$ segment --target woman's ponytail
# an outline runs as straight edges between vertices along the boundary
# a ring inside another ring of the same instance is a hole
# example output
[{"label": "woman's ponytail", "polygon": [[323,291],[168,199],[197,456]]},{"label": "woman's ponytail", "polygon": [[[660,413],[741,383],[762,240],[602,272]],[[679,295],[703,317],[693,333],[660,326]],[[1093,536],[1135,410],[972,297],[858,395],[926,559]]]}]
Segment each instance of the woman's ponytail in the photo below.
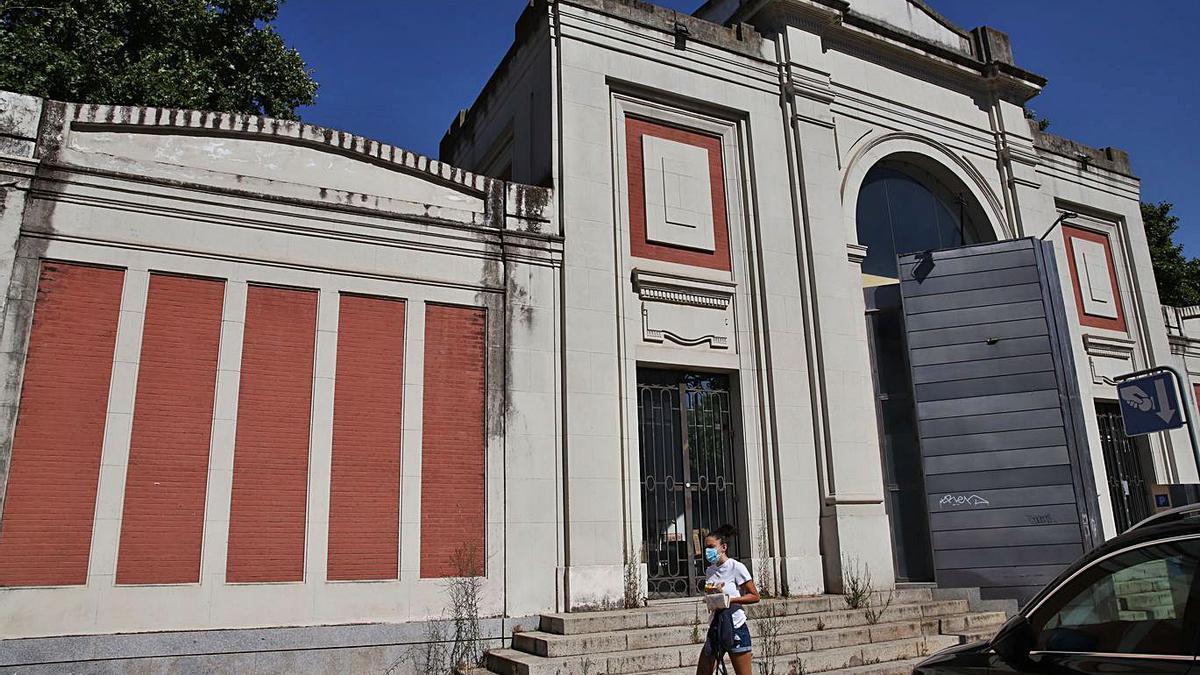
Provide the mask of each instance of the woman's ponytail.
[{"label": "woman's ponytail", "polygon": [[728,545],[730,540],[737,536],[738,532],[736,528],[730,524],[724,524],[709,533],[709,536],[714,537],[723,544]]}]

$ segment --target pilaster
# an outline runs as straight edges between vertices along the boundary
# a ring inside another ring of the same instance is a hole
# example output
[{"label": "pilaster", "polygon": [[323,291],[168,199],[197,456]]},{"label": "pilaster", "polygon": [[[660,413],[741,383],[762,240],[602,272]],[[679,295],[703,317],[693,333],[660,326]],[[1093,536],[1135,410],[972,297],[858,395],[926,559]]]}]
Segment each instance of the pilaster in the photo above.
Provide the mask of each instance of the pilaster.
[{"label": "pilaster", "polygon": [[791,118],[798,169],[801,210],[801,273],[808,303],[812,395],[820,405],[814,405],[822,495],[821,542],[827,586],[830,591],[839,591],[847,567],[868,570],[879,587],[892,587],[894,580],[888,520],[883,502],[882,466],[873,399],[860,271],[848,254],[849,237],[842,226],[845,210],[856,206],[843,204],[832,106],[835,96],[825,65],[820,36],[792,28],[786,34],[785,90]]}]

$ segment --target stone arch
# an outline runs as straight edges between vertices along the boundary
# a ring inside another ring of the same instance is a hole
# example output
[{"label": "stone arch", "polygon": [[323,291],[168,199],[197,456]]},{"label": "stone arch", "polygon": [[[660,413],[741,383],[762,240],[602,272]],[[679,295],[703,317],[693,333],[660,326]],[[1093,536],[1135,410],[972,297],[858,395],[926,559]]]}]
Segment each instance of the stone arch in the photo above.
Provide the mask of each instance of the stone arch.
[{"label": "stone arch", "polygon": [[851,153],[841,185],[843,212],[843,223],[848,243],[858,243],[858,235],[856,218],[859,192],[868,172],[883,160],[894,158],[904,159],[929,172],[946,182],[964,188],[978,205],[997,240],[1009,239],[1013,237],[1004,214],[1004,207],[981,173],[972,165],[943,144],[920,135],[906,132],[897,132],[864,138]]}]

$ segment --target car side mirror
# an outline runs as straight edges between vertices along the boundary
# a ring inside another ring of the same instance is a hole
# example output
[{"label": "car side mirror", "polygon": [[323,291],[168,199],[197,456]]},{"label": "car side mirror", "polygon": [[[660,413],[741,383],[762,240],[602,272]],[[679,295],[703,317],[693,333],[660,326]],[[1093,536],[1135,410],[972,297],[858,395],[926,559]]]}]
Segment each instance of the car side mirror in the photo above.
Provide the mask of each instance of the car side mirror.
[{"label": "car side mirror", "polygon": [[1004,624],[990,643],[991,649],[1005,662],[1011,666],[1020,667],[1030,663],[1030,653],[1036,643],[1033,629],[1027,618],[1021,615],[1017,615]]}]

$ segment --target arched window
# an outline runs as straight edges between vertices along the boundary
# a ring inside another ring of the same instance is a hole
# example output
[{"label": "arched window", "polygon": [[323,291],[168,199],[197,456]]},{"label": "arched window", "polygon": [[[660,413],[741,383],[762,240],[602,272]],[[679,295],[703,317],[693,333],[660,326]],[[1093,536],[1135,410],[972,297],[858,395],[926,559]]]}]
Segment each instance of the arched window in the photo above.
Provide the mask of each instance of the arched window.
[{"label": "arched window", "polygon": [[954,190],[938,176],[913,162],[899,157],[893,157],[880,162],[869,171],[859,192],[856,217],[859,243],[867,247],[867,256],[861,267],[864,274],[889,279],[897,279],[896,255],[920,251],[948,248],[994,240],[981,210],[966,189]]}]

